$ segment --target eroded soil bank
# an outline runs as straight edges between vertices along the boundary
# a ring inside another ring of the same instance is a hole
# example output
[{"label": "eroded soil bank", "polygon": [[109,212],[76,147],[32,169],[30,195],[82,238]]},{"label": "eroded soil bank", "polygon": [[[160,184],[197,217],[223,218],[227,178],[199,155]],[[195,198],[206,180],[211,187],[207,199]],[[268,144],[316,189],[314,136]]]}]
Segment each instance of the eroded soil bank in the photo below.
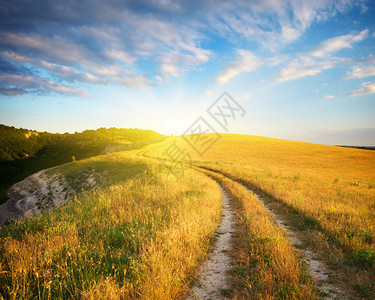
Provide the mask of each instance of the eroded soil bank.
[{"label": "eroded soil bank", "polygon": [[[8,190],[6,194],[8,201],[1,205],[0,206],[0,225],[1,225],[7,222],[12,222],[22,218],[29,218],[40,215],[42,213],[58,207],[68,202],[72,195],[76,194],[76,192],[69,183],[63,174],[56,171],[50,171],[55,168],[50,168],[38,172],[11,186]],[[95,178],[92,173],[88,172],[78,180],[82,182],[81,187],[87,189],[96,186]]]}]

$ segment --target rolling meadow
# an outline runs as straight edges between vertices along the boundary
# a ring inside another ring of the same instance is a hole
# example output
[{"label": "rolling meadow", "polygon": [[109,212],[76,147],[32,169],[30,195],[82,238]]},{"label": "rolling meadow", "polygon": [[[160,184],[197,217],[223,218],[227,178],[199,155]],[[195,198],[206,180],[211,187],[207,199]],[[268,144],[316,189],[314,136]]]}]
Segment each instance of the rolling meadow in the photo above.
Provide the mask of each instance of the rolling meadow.
[{"label": "rolling meadow", "polygon": [[[332,268],[340,271],[344,278],[350,278],[349,285],[360,293],[362,297],[373,297],[375,292],[375,184],[375,151],[355,149],[243,135],[223,134],[221,138],[210,148],[204,156],[199,155],[184,139],[177,137],[175,141],[179,146],[190,154],[191,160],[184,160],[187,165],[191,164],[205,170],[210,170],[220,174],[266,197],[280,215],[289,215],[294,227],[302,232],[308,244],[312,244]],[[165,157],[165,150],[169,145],[167,140],[163,146],[153,145],[145,156],[156,157]]]},{"label": "rolling meadow", "polygon": [[[202,157],[180,137],[172,138],[137,149],[96,156],[59,166],[47,172],[63,174],[75,191],[67,204],[35,218],[15,222],[0,227],[0,296],[5,299],[98,299],[176,299],[188,294],[191,286],[199,276],[199,267],[211,251],[217,227],[221,220],[222,204],[220,186],[229,194],[236,217],[235,242],[230,252],[233,262],[228,276],[232,287],[224,296],[235,299],[318,299],[328,296],[309,272],[309,266],[297,250],[308,247],[333,271],[330,281],[353,292],[355,297],[372,299],[375,295],[375,152],[371,151],[305,143],[243,135],[224,134]],[[166,151],[175,142],[192,158],[188,160],[171,161]],[[284,217],[303,242],[297,246],[288,236],[288,232],[275,221],[274,215]],[[83,189],[84,174],[95,171],[97,186]]]}]

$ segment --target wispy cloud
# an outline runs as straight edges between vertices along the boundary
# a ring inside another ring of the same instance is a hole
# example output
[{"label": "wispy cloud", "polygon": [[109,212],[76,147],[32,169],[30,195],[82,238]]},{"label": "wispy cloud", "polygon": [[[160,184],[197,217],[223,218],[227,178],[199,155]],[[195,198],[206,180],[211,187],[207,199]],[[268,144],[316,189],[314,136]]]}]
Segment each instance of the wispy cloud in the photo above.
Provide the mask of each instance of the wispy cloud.
[{"label": "wispy cloud", "polygon": [[[202,48],[199,44],[203,37],[189,19],[185,22],[183,18],[173,21],[165,14],[174,6],[175,12],[186,13],[181,5],[164,5],[159,2],[142,4],[142,9],[125,2],[115,5],[111,2],[94,2],[83,0],[62,7],[58,4],[43,0],[26,9],[20,1],[16,0],[0,8],[1,29],[0,34],[0,60],[5,60],[17,70],[18,75],[52,78],[62,86],[67,86],[72,83],[105,84],[115,84],[139,88],[162,83],[165,78],[178,76],[183,72],[196,68],[208,61],[213,54],[210,50]],[[45,82],[38,79],[46,92],[51,89]],[[69,90],[60,89],[62,93],[72,94]],[[3,87],[12,82],[1,82]],[[17,18],[19,26],[13,23]]]},{"label": "wispy cloud", "polygon": [[[217,53],[207,47],[207,42],[216,38],[224,40],[233,48],[247,48],[243,45],[255,42],[263,48],[274,53],[281,48],[298,40],[313,23],[323,21],[358,4],[356,0],[282,1],[224,1],[220,2],[204,1],[137,1],[93,1],[88,0],[74,1],[62,6],[58,2],[42,0],[27,6],[20,0],[13,0],[0,7],[0,60],[6,60],[8,65],[12,65],[14,75],[33,76],[37,79],[44,77],[65,87],[73,84],[114,84],[140,88],[162,84],[175,77],[192,70],[197,70],[213,59]],[[217,76],[216,81],[220,83],[227,82],[242,72],[248,72],[256,69],[263,63],[251,52],[244,50],[237,50],[238,59],[227,65],[225,70]],[[316,58],[323,53],[330,53],[338,47],[344,47],[364,37],[368,32],[363,32],[358,35],[348,35],[340,42],[331,41],[315,51]],[[15,84],[8,81],[1,83],[4,88],[15,89]],[[42,80],[40,84],[45,84],[44,90],[49,91],[49,86]],[[269,65],[281,63],[277,60],[269,61]],[[201,12],[205,12],[204,19]]]},{"label": "wispy cloud", "polygon": [[135,58],[133,56],[126,52],[122,50],[111,49],[107,51],[107,56],[114,59],[119,61],[121,63],[125,63],[130,65],[134,63],[135,62]]},{"label": "wispy cloud", "polygon": [[375,66],[369,66],[367,67],[357,67],[352,70],[352,72],[348,73],[345,77],[345,78],[350,79],[355,79],[367,77],[371,76],[375,76]]},{"label": "wispy cloud", "polygon": [[[331,54],[346,48],[352,48],[352,44],[364,40],[368,35],[368,30],[366,29],[357,34],[349,34],[336,37],[327,40],[321,43],[312,51],[305,53],[301,53],[291,62],[285,67],[281,69],[280,73],[273,77],[279,82],[297,79],[309,76],[315,76],[325,70],[330,69],[336,66],[345,64],[348,65],[356,63],[350,59],[348,59],[337,57],[331,57]],[[371,73],[371,70],[364,70],[368,73]],[[363,71],[360,75],[364,75]],[[348,79],[351,76],[347,76]]]},{"label": "wispy cloud", "polygon": [[285,1],[240,1],[224,2],[218,5],[218,2],[212,2],[210,9],[211,13],[208,17],[212,30],[225,37],[236,39],[240,36],[243,39],[257,42],[265,48],[270,50],[275,51],[299,39],[308,28],[315,22],[322,22],[359,4],[355,1],[351,0],[342,0],[330,1],[326,0],[314,1],[300,1],[289,0]]},{"label": "wispy cloud", "polygon": [[279,83],[285,81],[292,80],[308,76],[315,76],[323,71],[334,67],[336,63],[328,61],[324,62],[317,63],[311,62],[307,63],[295,62],[290,63],[287,67],[283,68],[279,74],[274,77]]},{"label": "wispy cloud", "polygon": [[225,70],[218,74],[216,78],[216,82],[220,84],[226,83],[236,76],[243,72],[248,72],[252,71],[256,69],[262,65],[262,61],[258,58],[251,52],[243,49],[237,49],[237,59],[229,63]]},{"label": "wispy cloud", "polygon": [[251,98],[252,97],[248,94],[246,94],[242,96],[236,98],[237,101],[241,102],[245,102]]},{"label": "wispy cloud", "polygon": [[66,95],[84,97],[88,97],[88,91],[80,88],[73,89],[73,88],[67,86],[61,85],[46,78],[31,76],[27,76],[12,74],[0,74],[0,93],[10,96],[17,96],[28,93],[36,94],[40,95],[44,95],[52,93],[62,95]]},{"label": "wispy cloud", "polygon": [[369,57],[358,59],[353,61],[354,66],[352,67],[352,71],[347,73],[344,78],[349,79],[356,79],[368,77],[373,76],[375,76],[375,56],[371,55]]},{"label": "wispy cloud", "polygon": [[331,100],[335,98],[335,96],[333,95],[325,95],[324,99],[329,100]]},{"label": "wispy cloud", "polygon": [[361,84],[361,88],[350,93],[347,95],[353,96],[357,96],[370,94],[375,93],[375,82],[366,82]]},{"label": "wispy cloud", "polygon": [[313,50],[309,53],[311,56],[316,57],[322,58],[325,57],[330,54],[346,48],[352,48],[352,44],[356,42],[360,42],[368,36],[368,29],[366,29],[357,34],[358,35],[350,34],[344,35],[332,38],[327,40],[320,44]]}]

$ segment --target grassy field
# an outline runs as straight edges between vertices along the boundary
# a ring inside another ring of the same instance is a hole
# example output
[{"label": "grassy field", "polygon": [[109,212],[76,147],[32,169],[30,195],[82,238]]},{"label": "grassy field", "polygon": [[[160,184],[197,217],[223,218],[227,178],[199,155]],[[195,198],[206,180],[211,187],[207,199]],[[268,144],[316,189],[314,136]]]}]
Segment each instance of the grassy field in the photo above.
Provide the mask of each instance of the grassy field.
[{"label": "grassy field", "polygon": [[[242,135],[222,134],[222,138],[207,151],[204,156],[200,155],[181,138],[174,138],[177,145],[191,155],[193,165],[212,169],[220,172],[256,191],[258,190],[266,193],[277,202],[281,203],[289,213],[296,216],[295,226],[304,231],[318,250],[325,252],[328,261],[333,268],[337,268],[349,276],[354,288],[364,297],[375,297],[375,184],[375,152],[367,150],[354,149]],[[146,156],[167,158],[166,150],[173,141],[169,140],[162,145],[149,147]]]},{"label": "grassy field", "polygon": [[206,255],[221,214],[221,194],[217,185],[202,174],[188,169],[178,181],[165,168],[152,161],[125,152],[87,159],[76,164],[66,164],[50,172],[60,171],[69,176],[72,182],[79,182],[84,171],[95,168],[97,175],[108,179],[103,186],[92,191],[82,192],[66,205],[54,211],[36,218],[0,227],[0,295],[5,299],[57,299],[76,298],[93,299],[97,298],[108,299],[131,298],[154,299],[173,299],[183,294],[196,273],[198,265]]},{"label": "grassy field", "polygon": [[[221,194],[216,181],[226,190],[232,200],[237,219],[235,238],[236,242],[233,250],[232,289],[229,294],[236,299],[258,298],[263,299],[313,299],[321,297],[315,283],[285,232],[276,225],[267,209],[246,187],[269,199],[280,207],[278,212],[288,216],[292,225],[304,235],[305,241],[319,252],[330,266],[342,274],[362,298],[375,298],[375,151],[336,147],[242,135],[224,134],[202,157],[180,137],[168,139],[164,142],[147,146],[141,150],[113,153],[62,165],[46,172],[63,174],[70,187],[78,194],[66,205],[36,218],[0,227],[0,295],[5,299],[99,298],[114,299],[140,298],[145,299],[175,299],[187,293],[190,284],[196,279],[199,266],[209,251],[221,214]],[[190,167],[170,162],[167,153],[174,142],[193,158]],[[84,186],[91,173],[98,185],[95,189]]]}]

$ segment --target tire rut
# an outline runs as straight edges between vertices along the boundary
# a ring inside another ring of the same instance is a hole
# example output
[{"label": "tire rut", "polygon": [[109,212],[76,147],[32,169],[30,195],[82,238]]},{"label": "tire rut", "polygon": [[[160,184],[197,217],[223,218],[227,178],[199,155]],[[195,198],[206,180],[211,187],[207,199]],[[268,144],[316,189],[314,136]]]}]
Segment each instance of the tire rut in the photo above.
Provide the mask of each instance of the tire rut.
[{"label": "tire rut", "polygon": [[278,224],[287,234],[290,241],[298,254],[308,266],[308,270],[310,277],[316,281],[318,288],[321,292],[323,297],[330,299],[359,299],[347,285],[343,283],[333,282],[333,278],[339,278],[340,276],[331,269],[328,266],[320,256],[322,256],[311,245],[307,245],[304,241],[302,232],[288,225],[290,220],[281,214],[277,213],[277,209],[270,204],[255,192],[242,183],[235,180],[223,173],[210,168],[198,167],[203,170],[207,170],[221,175],[230,180],[235,181],[245,187],[249,192],[253,193],[264,206],[270,214],[276,224]]},{"label": "tire rut", "polygon": [[203,263],[198,281],[191,291],[187,298],[188,300],[199,299],[225,299],[225,292],[230,289],[230,285],[227,273],[231,268],[231,262],[232,260],[230,254],[232,246],[233,233],[235,224],[235,215],[230,203],[230,199],[222,187],[220,187],[221,189],[223,201],[223,217],[216,234],[216,239],[213,246],[213,250],[206,261]]}]

